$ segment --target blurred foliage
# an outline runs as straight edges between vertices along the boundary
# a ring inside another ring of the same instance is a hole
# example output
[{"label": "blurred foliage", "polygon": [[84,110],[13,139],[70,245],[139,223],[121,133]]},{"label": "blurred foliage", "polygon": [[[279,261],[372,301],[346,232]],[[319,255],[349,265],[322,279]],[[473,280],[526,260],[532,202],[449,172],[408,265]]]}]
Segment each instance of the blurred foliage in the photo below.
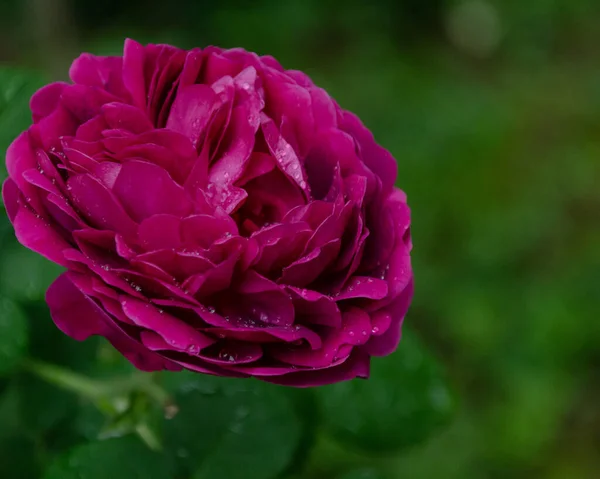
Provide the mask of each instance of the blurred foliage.
[{"label": "blurred foliage", "polygon": [[[181,409],[172,421],[151,419],[167,454],[156,455],[131,435],[96,443],[99,433],[141,432],[138,418],[123,428],[107,425],[90,398],[82,400],[15,368],[22,353],[93,375],[130,374],[130,370],[104,343],[76,344],[54,331],[40,298],[57,270],[17,246],[5,219],[1,221],[0,293],[4,296],[0,319],[0,477],[47,478],[121,476],[169,477],[173,466],[182,476],[308,479],[491,478],[595,479],[600,471],[600,320],[600,189],[600,55],[598,51],[600,4],[597,0],[351,0],[163,1],[5,0],[0,3],[0,60],[14,67],[43,71],[50,78],[65,79],[70,60],[82,50],[118,54],[125,36],[188,47],[214,44],[274,54],[286,67],[305,70],[346,108],[356,112],[399,161],[399,185],[407,192],[412,210],[416,297],[405,323],[417,331],[405,337],[398,354],[373,362],[373,379],[309,391],[294,391],[247,382],[172,375],[162,378]],[[0,71],[0,145],[4,148],[28,123],[26,100],[38,84],[30,74]],[[435,428],[447,419],[445,394],[435,395],[439,364],[423,349],[424,361],[415,371],[404,363],[422,344],[433,350],[459,399],[458,412],[445,428]],[[131,418],[134,400],[127,396],[111,418]]]}]

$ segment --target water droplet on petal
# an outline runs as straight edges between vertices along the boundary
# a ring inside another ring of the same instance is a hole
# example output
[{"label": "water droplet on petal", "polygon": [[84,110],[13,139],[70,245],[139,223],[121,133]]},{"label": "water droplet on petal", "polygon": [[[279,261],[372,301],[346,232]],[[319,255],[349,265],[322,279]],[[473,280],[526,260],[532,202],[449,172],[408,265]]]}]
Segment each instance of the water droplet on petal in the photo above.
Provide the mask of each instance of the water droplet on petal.
[{"label": "water droplet on petal", "polygon": [[233,353],[231,353],[225,350],[221,350],[219,353],[218,357],[219,359],[231,362],[235,362],[237,358],[237,354]]}]

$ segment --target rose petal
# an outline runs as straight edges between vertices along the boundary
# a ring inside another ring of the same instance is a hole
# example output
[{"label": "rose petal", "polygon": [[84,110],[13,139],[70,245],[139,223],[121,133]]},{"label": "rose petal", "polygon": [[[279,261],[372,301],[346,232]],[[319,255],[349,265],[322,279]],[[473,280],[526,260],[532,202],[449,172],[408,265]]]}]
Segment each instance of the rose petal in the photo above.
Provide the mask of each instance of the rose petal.
[{"label": "rose petal", "polygon": [[115,182],[113,190],[116,196],[135,220],[140,222],[151,216],[159,214],[169,214],[180,217],[189,214],[193,208],[190,200],[183,188],[175,183],[164,169],[150,163],[135,160],[124,163]]},{"label": "rose petal", "polygon": [[158,309],[150,303],[141,301],[137,299],[129,297],[122,297],[120,302],[124,313],[137,325],[157,333],[168,343],[175,349],[185,351],[198,351],[205,348],[214,343],[214,340],[200,333],[182,321],[169,314]]}]

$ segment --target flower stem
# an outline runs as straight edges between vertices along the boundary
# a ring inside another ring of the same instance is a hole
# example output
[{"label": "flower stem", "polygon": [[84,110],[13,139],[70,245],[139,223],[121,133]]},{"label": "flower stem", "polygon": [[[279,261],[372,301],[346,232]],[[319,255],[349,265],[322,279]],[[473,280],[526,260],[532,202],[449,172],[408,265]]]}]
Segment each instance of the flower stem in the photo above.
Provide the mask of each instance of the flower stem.
[{"label": "flower stem", "polygon": [[58,366],[31,359],[24,361],[23,366],[28,372],[32,373],[50,383],[63,389],[68,390],[86,398],[93,400],[97,400],[108,393],[107,389],[105,384],[74,372],[62,368]]},{"label": "flower stem", "polygon": [[130,376],[113,378],[106,380],[95,380],[55,365],[36,360],[28,359],[23,364],[24,369],[54,385],[77,394],[93,401],[127,395],[134,391],[141,391],[165,408],[171,406],[171,400],[169,394],[154,381],[152,375],[148,373],[135,374]]},{"label": "flower stem", "polygon": [[142,440],[151,450],[158,451],[162,451],[162,446],[158,438],[153,430],[149,427],[147,423],[141,423],[136,426],[135,430],[138,435]]}]

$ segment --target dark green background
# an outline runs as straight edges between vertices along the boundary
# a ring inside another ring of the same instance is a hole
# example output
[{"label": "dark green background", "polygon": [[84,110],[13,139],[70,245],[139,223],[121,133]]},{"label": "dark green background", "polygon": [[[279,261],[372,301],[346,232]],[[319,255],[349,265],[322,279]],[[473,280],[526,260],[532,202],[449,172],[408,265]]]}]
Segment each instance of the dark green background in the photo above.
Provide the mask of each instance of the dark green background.
[{"label": "dark green background", "polygon": [[[186,466],[199,478],[313,478],[464,479],[494,478],[593,479],[600,475],[600,52],[600,3],[596,0],[378,0],[366,1],[284,0],[275,1],[111,0],[3,0],[0,4],[0,60],[7,66],[34,71],[50,79],[64,79],[71,59],[81,51],[119,53],[124,37],[189,47],[213,44],[275,55],[285,67],[305,70],[346,108],[356,112],[399,161],[398,185],[407,192],[413,215],[415,299],[406,321],[413,331],[393,358],[374,361],[374,380],[315,391],[292,391],[256,385],[224,381],[170,386],[188,407],[161,428],[167,451],[176,447],[168,464],[163,464],[132,436],[76,447],[96,437],[103,420],[91,405],[22,372],[16,364],[0,363],[0,388],[5,388],[1,411],[0,477],[49,477],[119,477],[110,464],[139,460],[146,469],[131,469],[128,477],[187,477]],[[74,343],[55,332],[39,299],[57,270],[16,246],[6,220],[2,220],[3,248],[0,257],[0,292],[7,298],[0,308],[1,351],[25,350],[24,321],[15,308],[29,321],[29,355],[98,375],[123,367],[104,346]],[[2,149],[29,121],[24,106],[39,77],[3,71],[0,80],[0,140]],[[102,463],[101,472],[61,471],[71,462],[90,468]],[[450,400],[449,394],[458,398],[452,420],[441,428]],[[226,428],[216,439],[205,436],[207,428]],[[76,445],[75,460],[60,456]],[[445,390],[439,365],[452,391]],[[238,418],[250,432],[241,434]],[[272,407],[264,411],[261,394]],[[420,351],[417,336],[430,353]]]}]

